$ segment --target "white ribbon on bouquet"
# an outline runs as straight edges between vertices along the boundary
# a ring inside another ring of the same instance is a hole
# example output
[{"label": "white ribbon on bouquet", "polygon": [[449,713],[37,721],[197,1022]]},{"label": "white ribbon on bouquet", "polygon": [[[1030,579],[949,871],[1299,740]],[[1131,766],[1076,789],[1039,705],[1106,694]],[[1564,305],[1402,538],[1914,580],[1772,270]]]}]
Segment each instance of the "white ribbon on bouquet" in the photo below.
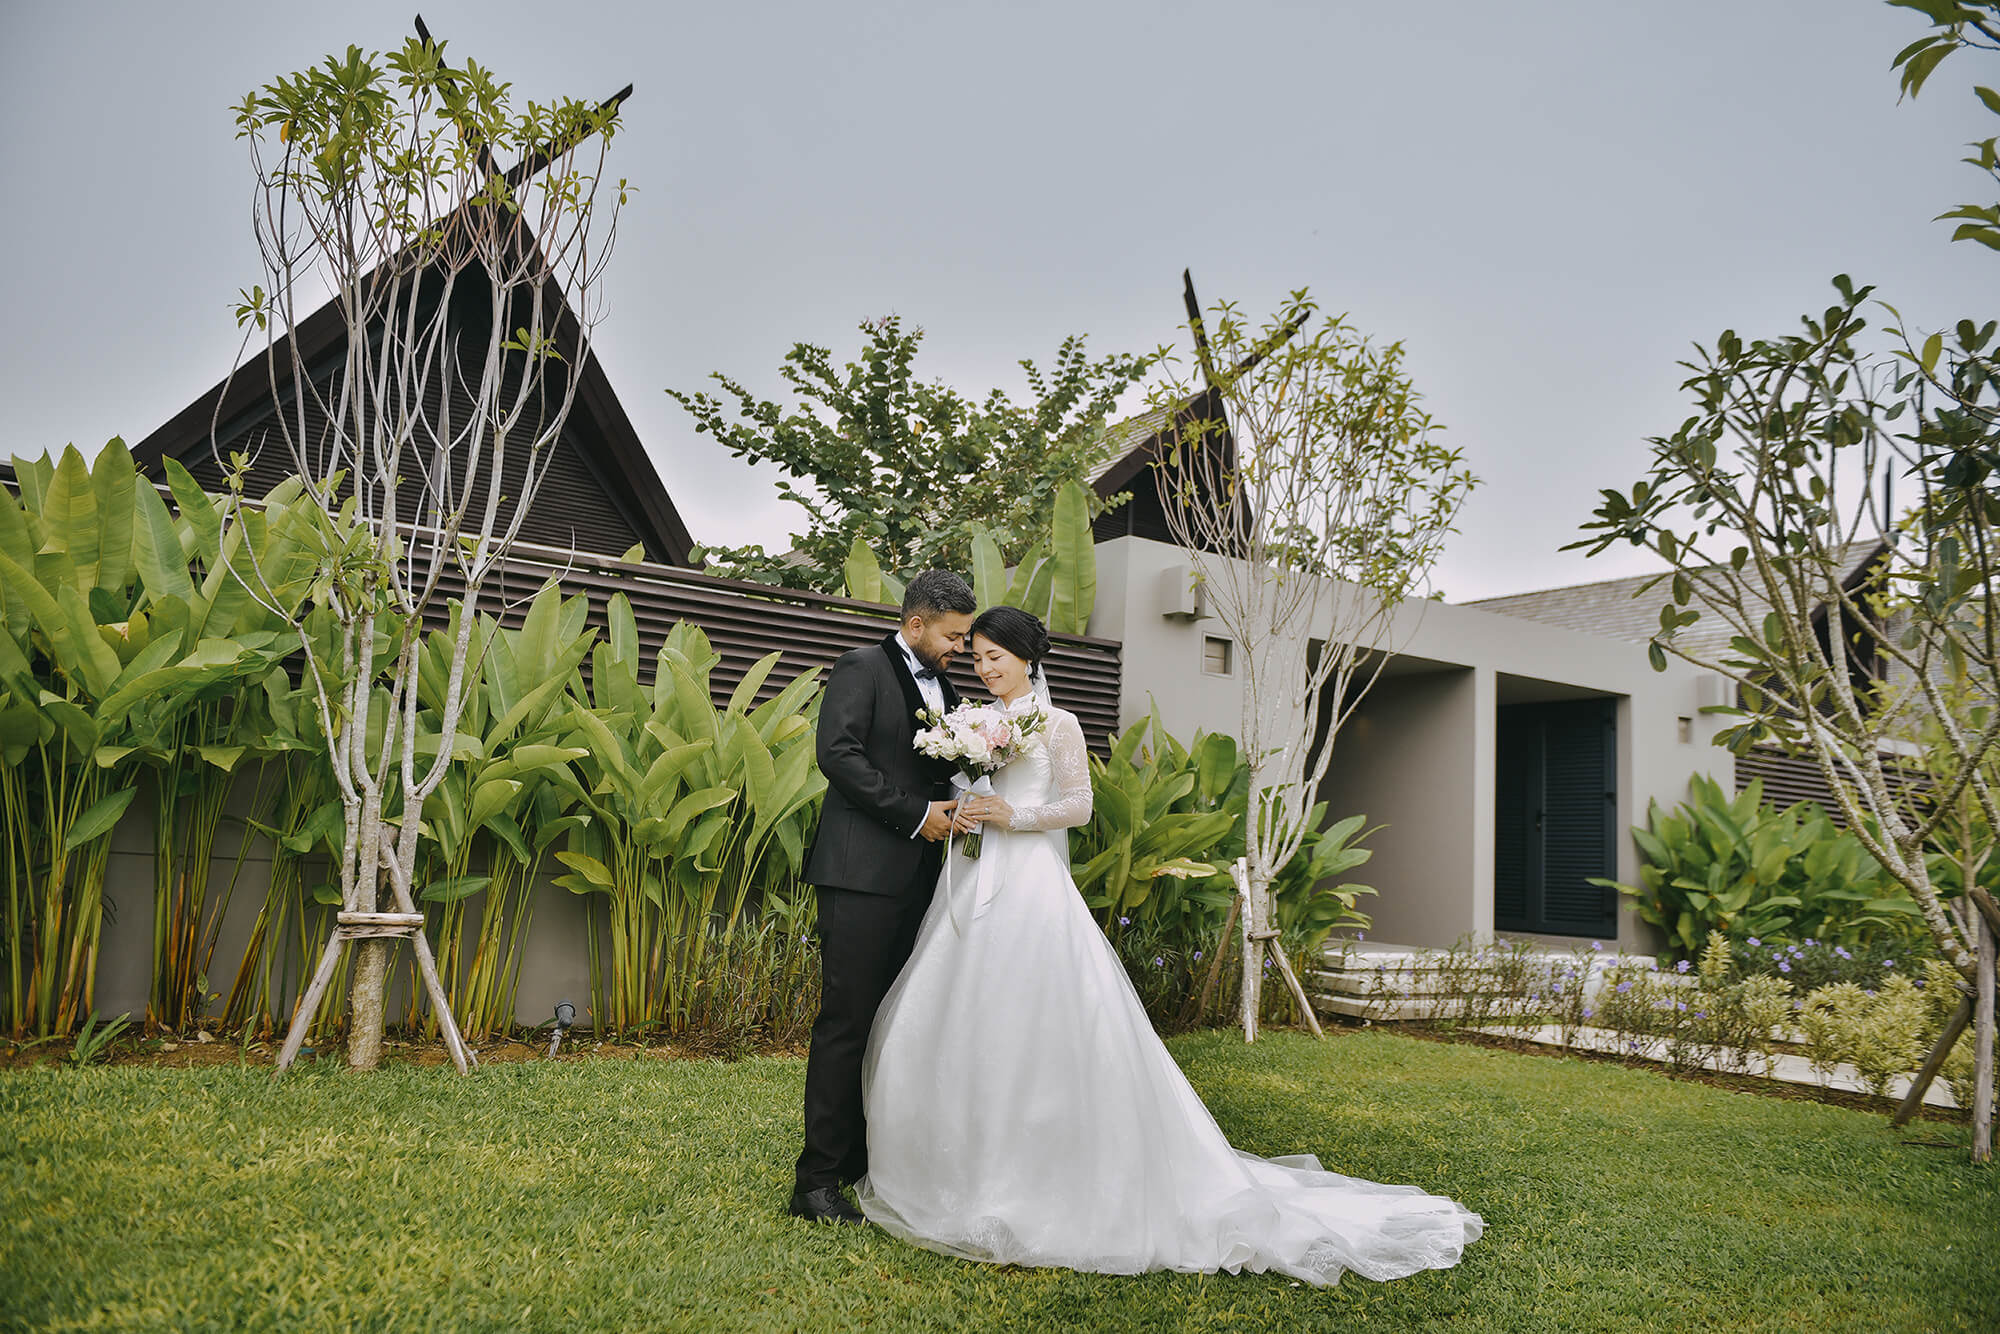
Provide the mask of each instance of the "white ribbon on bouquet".
[{"label": "white ribbon on bouquet", "polygon": [[[954,876],[955,862],[951,842],[960,835],[954,830],[947,838],[944,879],[948,915],[955,932],[962,936],[967,926],[980,915],[991,895],[981,895],[982,886],[989,878],[983,870],[984,858],[972,859],[971,875]],[[994,792],[990,775],[981,775],[976,780],[967,778],[962,772],[956,772],[950,777],[958,800],[968,795],[991,796]]]}]

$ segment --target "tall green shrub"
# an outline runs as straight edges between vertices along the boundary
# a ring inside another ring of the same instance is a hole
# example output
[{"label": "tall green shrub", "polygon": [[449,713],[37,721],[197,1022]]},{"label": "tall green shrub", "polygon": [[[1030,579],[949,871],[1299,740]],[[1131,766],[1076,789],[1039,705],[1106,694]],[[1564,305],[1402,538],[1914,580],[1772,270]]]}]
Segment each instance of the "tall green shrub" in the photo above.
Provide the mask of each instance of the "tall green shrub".
[{"label": "tall green shrub", "polygon": [[[469,1041],[504,1031],[513,1023],[520,965],[530,923],[534,883],[550,845],[580,825],[581,790],[570,768],[586,751],[562,744],[581,683],[576,671],[596,642],[583,595],[565,598],[553,581],[537,592],[519,630],[508,630],[483,615],[473,635],[477,678],[465,688],[458,728],[458,759],[426,804],[425,882],[418,897],[428,917],[439,969],[454,1016]],[[418,669],[418,688],[433,716],[442,702],[461,610],[454,604],[452,626],[427,635]],[[484,855],[486,871],[472,873],[475,844]],[[437,732],[434,727],[424,733],[434,755]],[[421,989],[411,986],[412,1006],[421,1006]],[[434,1015],[422,1020],[434,1032]]]},{"label": "tall green shrub", "polygon": [[1633,900],[1641,919],[1666,931],[1670,957],[1693,959],[1712,930],[1736,942],[1753,937],[1774,941],[1814,939],[1852,946],[1921,922],[1917,907],[1850,832],[1837,828],[1822,810],[1805,801],[1780,809],[1764,802],[1761,779],[1732,797],[1713,780],[1698,774],[1690,781],[1690,797],[1669,814],[1650,804],[1648,829],[1632,829],[1644,857],[1638,887],[1603,878],[1590,883],[1615,888]]},{"label": "tall green shrub", "polygon": [[[1243,824],[1249,770],[1231,736],[1198,732],[1185,746],[1168,732],[1157,713],[1113,738],[1109,758],[1092,757],[1093,817],[1071,839],[1072,875],[1123,959],[1156,1022],[1183,1022],[1190,1017],[1200,975],[1217,945],[1235,892],[1227,867],[1244,852]],[[1322,829],[1327,813],[1322,802],[1310,812],[1314,828],[1273,882],[1276,925],[1293,960],[1310,960],[1335,926],[1367,927],[1370,919],[1355,906],[1372,888],[1343,880],[1372,854],[1357,845],[1365,818],[1356,814]],[[1277,1020],[1291,1007],[1289,993],[1274,989],[1265,997],[1265,1017]],[[1220,1003],[1228,1005],[1237,984],[1233,977],[1223,979]]]},{"label": "tall green shrub", "polygon": [[[148,1002],[148,1028],[179,1030],[200,1019],[208,994],[205,984],[234,876],[221,901],[210,902],[212,853],[227,801],[246,773],[259,793],[263,766],[280,750],[270,704],[291,691],[286,669],[276,664],[297,645],[284,622],[244,584],[237,571],[252,563],[274,580],[287,580],[310,561],[297,540],[292,507],[300,486],[289,478],[271,490],[253,520],[221,533],[221,499],[207,495],[177,461],[167,460],[164,469],[179,513],[171,518],[153,485],[140,484],[134,496],[143,591],[133,615],[150,616],[154,634],[169,628],[212,653],[178,691],[150,695],[133,709],[134,748],[152,779],[154,854],[153,973]],[[239,842],[238,871],[247,844]]]}]

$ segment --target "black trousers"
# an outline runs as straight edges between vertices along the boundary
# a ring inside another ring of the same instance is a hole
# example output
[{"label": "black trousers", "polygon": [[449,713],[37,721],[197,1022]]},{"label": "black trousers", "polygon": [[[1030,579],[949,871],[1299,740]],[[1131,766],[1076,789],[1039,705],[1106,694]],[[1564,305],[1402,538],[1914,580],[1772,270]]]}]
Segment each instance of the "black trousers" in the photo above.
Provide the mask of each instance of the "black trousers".
[{"label": "black trousers", "polygon": [[796,1189],[808,1191],[859,1179],[867,1171],[867,1140],[861,1088],[862,1061],[876,1012],[911,953],[934,888],[940,857],[927,856],[916,880],[895,894],[880,895],[835,888],[817,889],[818,928],[822,965],[822,995],[811,1037],[804,1096],[804,1147],[796,1166]]}]

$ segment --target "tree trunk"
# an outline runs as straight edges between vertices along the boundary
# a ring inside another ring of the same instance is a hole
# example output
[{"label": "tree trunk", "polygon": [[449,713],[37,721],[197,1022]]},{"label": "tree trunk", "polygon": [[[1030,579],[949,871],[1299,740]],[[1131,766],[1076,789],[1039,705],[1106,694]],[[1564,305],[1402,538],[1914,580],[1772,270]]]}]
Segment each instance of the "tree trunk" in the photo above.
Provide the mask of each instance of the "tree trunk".
[{"label": "tree trunk", "polygon": [[358,1070],[374,1070],[379,1064],[383,1046],[386,983],[391,940],[378,938],[353,941],[350,946],[356,956],[350,987],[349,1066]]},{"label": "tree trunk", "polygon": [[1241,1013],[1246,1044],[1256,1040],[1261,1006],[1261,967],[1264,956],[1261,937],[1268,911],[1251,875],[1247,857],[1233,863],[1232,869],[1242,904],[1242,962]]},{"label": "tree trunk", "polygon": [[1993,1116],[1996,964],[1995,935],[1981,913],[1971,913],[1977,950],[1977,969],[1974,1033],[1975,1053],[1975,1074],[1972,1116],[1972,1161],[1985,1164],[1992,1158],[1992,1120]]},{"label": "tree trunk", "polygon": [[1947,1060],[1955,1043],[1970,1022],[1973,1006],[1971,998],[1962,998],[1944,1026],[1890,1123],[1892,1129],[1904,1125],[1920,1110],[1926,1093]]},{"label": "tree trunk", "polygon": [[1216,941],[1199,995],[1183,1013],[1183,1022],[1201,1023],[1205,1021],[1210,1011],[1220,974],[1230,950],[1242,909],[1242,900],[1240,895],[1232,899],[1226,921]]}]

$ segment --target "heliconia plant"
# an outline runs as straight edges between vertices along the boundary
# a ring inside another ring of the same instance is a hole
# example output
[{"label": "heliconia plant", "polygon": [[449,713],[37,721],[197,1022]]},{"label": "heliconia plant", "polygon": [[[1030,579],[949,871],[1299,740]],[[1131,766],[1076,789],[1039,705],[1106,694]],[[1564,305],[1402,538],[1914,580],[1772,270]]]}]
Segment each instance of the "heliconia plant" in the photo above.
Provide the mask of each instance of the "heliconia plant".
[{"label": "heliconia plant", "polygon": [[323,754],[302,743],[285,749],[275,762],[278,772],[268,803],[250,818],[250,827],[269,840],[271,854],[265,891],[224,1002],[222,1022],[225,1029],[265,1037],[288,1015],[287,1001],[295,995],[324,941],[337,895],[322,900],[314,892],[325,878],[311,879],[315,857],[323,870],[332,851],[327,842],[338,833],[341,814]]},{"label": "heliconia plant", "polygon": [[[113,440],[90,466],[72,445],[57,459],[14,459],[20,497],[0,492],[0,754],[4,765],[6,917],[5,1027],[15,1036],[67,1033],[91,1010],[109,833],[136,796],[139,764],[204,696],[220,684],[267,672],[281,652],[268,637],[238,632],[237,610],[221,616],[213,608],[233,601],[226,578],[192,579],[181,536],[152,487],[139,481],[123,441]],[[261,527],[248,536],[252,546],[268,546]]]},{"label": "heliconia plant", "polygon": [[1648,827],[1631,830],[1642,854],[1639,886],[1599,878],[1590,883],[1617,890],[1631,900],[1641,919],[1663,930],[1670,956],[1694,958],[1712,930],[1738,942],[1753,937],[1782,941],[1815,939],[1851,947],[1921,926],[1921,915],[1914,900],[1872,859],[1852,832],[1836,828],[1824,811],[1807,801],[1780,808],[1765,802],[1761,779],[1733,794],[1699,773],[1690,780],[1690,798],[1668,813],[1650,804]]},{"label": "heliconia plant", "polygon": [[659,650],[651,686],[640,684],[637,625],[622,593],[608,603],[608,636],[594,649],[588,699],[572,711],[570,743],[588,752],[576,767],[586,776],[581,802],[592,818],[554,855],[568,870],[556,883],[590,898],[594,950],[597,900],[603,898],[610,958],[592,960],[593,1019],[603,1029],[621,1033],[650,1029],[680,1031],[693,1022],[718,978],[751,903],[802,894],[797,881],[823,780],[812,758],[812,725],[818,670],[805,671],[763,705],[751,704],[782,655],[768,654],[745,675],[724,707],[714,706],[709,675],[719,659],[700,628],[677,624]]},{"label": "heliconia plant", "polygon": [[[976,525],[971,529],[971,583],[980,606],[1008,605],[1040,616],[1053,633],[1086,634],[1097,593],[1091,493],[1077,482],[1067,482],[1056,492],[1047,533],[1033,541],[1010,575],[998,541],[990,531]],[[874,549],[863,536],[856,536],[844,564],[842,591],[848,597],[879,603],[899,603],[904,581],[885,572]]]},{"label": "heliconia plant", "polygon": [[[426,807],[425,885],[418,897],[429,917],[436,958],[454,1014],[469,1041],[505,1031],[513,1023],[520,966],[532,914],[534,886],[550,846],[589,819],[578,812],[582,792],[569,767],[586,754],[581,747],[560,745],[580,683],[576,671],[596,642],[585,596],[565,597],[553,581],[535,594],[520,629],[505,629],[486,616],[473,634],[479,678],[466,689],[459,725],[459,756]],[[426,636],[417,683],[435,708],[458,632],[455,624]],[[472,872],[475,846],[484,853],[485,871]],[[425,731],[418,750],[435,743],[435,731]],[[415,1021],[422,991],[410,988]],[[425,1012],[420,1021],[432,1032],[435,1021]]]},{"label": "heliconia plant", "polygon": [[[212,650],[179,690],[152,695],[133,708],[133,748],[152,782],[154,855],[153,974],[147,1009],[148,1030],[180,1030],[201,1018],[209,997],[206,982],[236,876],[215,903],[209,896],[213,848],[230,796],[245,775],[259,792],[257,777],[278,749],[270,704],[291,694],[289,676],[279,662],[296,646],[284,623],[250,592],[231,566],[253,563],[274,578],[286,581],[309,564],[289,508],[297,502],[298,484],[287,479],[266,495],[255,520],[222,533],[218,500],[206,494],[177,461],[169,459],[163,468],[179,514],[171,517],[153,485],[138,485],[134,497],[142,594],[132,614],[150,616],[153,628],[179,628],[188,641]],[[245,825],[234,869],[241,872],[250,830]]]},{"label": "heliconia plant", "polygon": [[[1072,838],[1073,877],[1109,933],[1139,921],[1144,929],[1186,933],[1190,942],[1206,939],[1222,924],[1235,891],[1226,866],[1242,853],[1248,769],[1232,737],[1199,731],[1186,746],[1172,736],[1156,713],[1113,738],[1109,758],[1092,757],[1093,819]],[[1372,887],[1344,882],[1345,875],[1373,855],[1357,845],[1366,819],[1355,814],[1326,827],[1326,806],[1322,802],[1310,812],[1314,828],[1273,882],[1275,920],[1300,949],[1316,948],[1336,926],[1368,926],[1369,920],[1355,905]]]},{"label": "heliconia plant", "polygon": [[1082,485],[1068,481],[1057,491],[1048,534],[1033,544],[1009,577],[998,542],[984,530],[975,531],[972,544],[974,594],[982,606],[1005,605],[1017,607],[1041,617],[1053,633],[1087,634],[1096,594],[1096,570],[1090,495]]}]

